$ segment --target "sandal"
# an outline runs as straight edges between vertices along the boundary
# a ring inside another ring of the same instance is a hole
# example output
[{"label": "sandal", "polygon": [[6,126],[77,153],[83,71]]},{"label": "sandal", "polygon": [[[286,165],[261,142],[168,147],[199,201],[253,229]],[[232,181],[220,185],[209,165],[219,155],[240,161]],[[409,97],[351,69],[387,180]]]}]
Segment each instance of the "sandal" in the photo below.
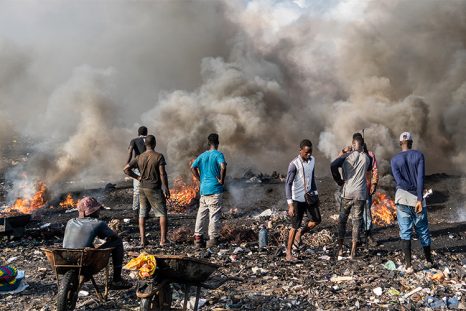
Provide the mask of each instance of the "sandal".
[{"label": "sandal", "polygon": [[302,248],[302,245],[301,247],[300,242],[296,241],[295,240],[292,246],[292,252],[296,254],[299,254]]}]

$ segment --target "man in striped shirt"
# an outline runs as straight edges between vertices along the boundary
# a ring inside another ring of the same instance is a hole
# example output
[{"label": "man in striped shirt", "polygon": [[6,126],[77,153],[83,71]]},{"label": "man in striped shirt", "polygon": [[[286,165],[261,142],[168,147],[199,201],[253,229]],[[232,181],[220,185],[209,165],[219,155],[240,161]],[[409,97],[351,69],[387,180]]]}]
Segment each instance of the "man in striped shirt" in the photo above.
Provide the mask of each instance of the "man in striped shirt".
[{"label": "man in striped shirt", "polygon": [[[288,209],[288,213],[291,219],[292,225],[289,234],[287,246],[286,257],[286,261],[296,261],[297,259],[292,254],[292,248],[295,241],[299,244],[302,235],[315,227],[321,222],[321,218],[318,203],[318,194],[314,176],[315,166],[315,159],[312,155],[312,144],[310,140],[306,139],[300,143],[299,155],[289,164],[285,187]],[[315,196],[315,204],[312,206],[306,202],[305,193]],[[306,225],[301,226],[305,213],[310,220]]]}]

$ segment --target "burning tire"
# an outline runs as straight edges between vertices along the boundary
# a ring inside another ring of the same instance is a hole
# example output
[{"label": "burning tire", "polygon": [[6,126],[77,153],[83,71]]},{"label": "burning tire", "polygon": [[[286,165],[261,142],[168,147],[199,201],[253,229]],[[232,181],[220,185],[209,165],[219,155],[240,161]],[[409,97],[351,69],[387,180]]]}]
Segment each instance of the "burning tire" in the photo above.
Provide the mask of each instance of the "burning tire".
[{"label": "burning tire", "polygon": [[78,297],[78,275],[76,270],[68,270],[64,275],[61,281],[60,285],[58,289],[57,300],[57,311],[65,311],[74,310]]}]

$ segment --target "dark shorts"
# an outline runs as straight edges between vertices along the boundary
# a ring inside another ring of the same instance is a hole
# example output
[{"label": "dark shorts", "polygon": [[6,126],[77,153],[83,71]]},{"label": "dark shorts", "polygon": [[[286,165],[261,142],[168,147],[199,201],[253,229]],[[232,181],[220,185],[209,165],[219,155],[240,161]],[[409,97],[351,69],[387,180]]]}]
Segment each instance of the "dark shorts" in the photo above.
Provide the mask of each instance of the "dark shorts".
[{"label": "dark shorts", "polygon": [[154,212],[155,217],[167,217],[167,211],[165,197],[161,189],[140,188],[140,204],[139,217],[144,218],[148,217],[151,208]]},{"label": "dark shorts", "polygon": [[297,229],[299,229],[303,224],[303,220],[305,215],[306,215],[308,219],[304,225],[305,226],[306,226],[308,222],[320,223],[321,221],[321,217],[320,210],[318,205],[312,206],[311,206],[305,202],[295,202],[297,205],[295,216],[291,217],[292,228]]}]

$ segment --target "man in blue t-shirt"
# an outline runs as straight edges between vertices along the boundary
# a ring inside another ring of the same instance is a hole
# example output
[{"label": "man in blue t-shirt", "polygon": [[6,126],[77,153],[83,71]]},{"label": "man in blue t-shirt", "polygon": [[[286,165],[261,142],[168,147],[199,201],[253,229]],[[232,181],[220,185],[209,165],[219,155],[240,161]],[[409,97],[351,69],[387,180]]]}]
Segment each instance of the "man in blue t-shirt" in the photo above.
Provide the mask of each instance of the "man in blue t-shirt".
[{"label": "man in blue t-shirt", "polygon": [[[224,186],[223,188],[226,172],[226,162],[223,154],[217,150],[219,145],[219,135],[214,133],[208,136],[208,141],[209,149],[196,158],[191,167],[192,173],[196,179],[200,181],[200,202],[196,220],[195,229],[194,244],[196,248],[201,248],[205,244],[203,239],[207,230],[209,238],[207,242],[207,247],[212,247],[217,245],[220,230],[222,201]],[[208,230],[206,225],[208,222]]]},{"label": "man in blue t-shirt", "polygon": [[405,132],[400,135],[400,146],[402,151],[393,157],[391,161],[391,168],[396,184],[395,202],[397,206],[397,216],[400,232],[401,244],[405,259],[406,273],[414,272],[411,266],[411,243],[413,226],[423,248],[425,257],[429,267],[433,264],[431,253],[431,240],[428,225],[427,211],[423,197],[424,185],[425,166],[424,155],[420,152],[416,150],[412,150],[413,141],[412,136],[409,132]]}]

